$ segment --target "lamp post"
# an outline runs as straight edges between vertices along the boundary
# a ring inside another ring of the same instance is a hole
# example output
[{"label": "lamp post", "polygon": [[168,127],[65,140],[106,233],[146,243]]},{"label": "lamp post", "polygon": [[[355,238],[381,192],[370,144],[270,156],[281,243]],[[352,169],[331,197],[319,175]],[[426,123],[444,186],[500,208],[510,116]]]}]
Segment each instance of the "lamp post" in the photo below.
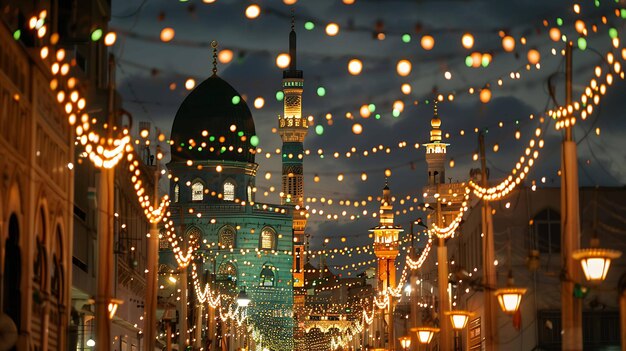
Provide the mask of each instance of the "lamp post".
[{"label": "lamp post", "polygon": [[[417,327],[418,313],[417,302],[416,298],[417,294],[412,290],[416,288],[418,277],[417,270],[411,270],[410,281],[411,292],[410,299],[410,327]],[[410,226],[411,248],[410,254],[413,260],[417,259],[416,258],[415,241],[414,224],[424,229],[428,229],[428,228],[420,217],[415,220],[410,222]],[[418,343],[417,342],[417,337],[413,335],[412,337],[413,339],[413,350],[416,351]]]},{"label": "lamp post", "polygon": [[[244,286],[240,291],[236,299],[236,302],[239,307],[239,308],[243,309],[243,313],[247,312],[245,310],[249,305],[251,301],[250,297],[248,295],[245,290]],[[245,349],[248,350],[248,346],[247,343],[248,339],[247,334],[247,320],[246,322],[247,317],[244,316],[244,324],[243,322],[244,330],[244,339]]]},{"label": "lamp post", "polygon": [[[493,227],[492,209],[489,201],[483,199],[482,203],[481,224],[482,230],[484,237],[482,241],[483,257],[483,285],[485,286],[484,299],[484,327],[486,336],[485,343],[485,351],[496,351],[498,338],[497,334],[498,330],[497,316],[494,297],[491,293],[491,289],[495,287],[497,283],[496,269],[494,264],[495,258],[494,238]],[[479,145],[481,168],[481,182],[484,189],[489,187],[487,172],[484,135],[481,131],[479,134]]]},{"label": "lamp post", "polygon": [[452,327],[455,332],[455,340],[454,344],[455,346],[455,350],[458,351],[462,350],[462,338],[460,332],[466,327],[470,317],[474,315],[474,313],[468,311],[458,310],[453,310],[445,313],[450,317],[450,322],[451,320]]},{"label": "lamp post", "polygon": [[[583,349],[582,314],[582,300],[574,297],[575,282],[579,281],[580,275],[571,254],[580,248],[580,236],[579,201],[577,151],[576,143],[573,139],[573,124],[566,124],[564,128],[565,134],[562,142],[561,159],[561,241],[561,252],[563,264],[563,269],[566,279],[561,280],[561,298],[562,346],[563,350],[577,351]],[[567,42],[565,50],[566,66],[566,87],[565,91],[566,101],[566,108],[572,104],[572,42]]]}]

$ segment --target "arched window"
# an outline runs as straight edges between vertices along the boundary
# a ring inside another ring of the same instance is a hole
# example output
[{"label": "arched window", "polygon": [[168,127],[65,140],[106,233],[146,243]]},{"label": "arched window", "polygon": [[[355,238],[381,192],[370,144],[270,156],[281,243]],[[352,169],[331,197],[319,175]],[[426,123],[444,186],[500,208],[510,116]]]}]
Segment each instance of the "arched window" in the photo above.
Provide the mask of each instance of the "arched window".
[{"label": "arched window", "polygon": [[237,279],[237,270],[235,266],[232,262],[228,261],[229,262],[223,262],[219,267],[216,275],[216,279],[219,281],[236,281]]},{"label": "arched window", "polygon": [[248,203],[252,203],[253,201],[252,193],[253,195],[252,187],[253,186],[249,185],[247,187],[247,199]]},{"label": "arched window", "polygon": [[13,213],[9,218],[8,233],[8,237],[5,242],[5,246],[4,267],[9,269],[5,269],[3,280],[3,310],[13,321],[17,326],[21,326],[21,303],[22,299],[21,286],[21,274],[22,266],[21,251],[19,243],[20,239],[20,230],[17,215]]},{"label": "arched window", "polygon": [[218,243],[219,247],[224,248],[234,248],[235,246],[235,237],[236,233],[234,228],[230,226],[225,226],[220,229],[218,236]]},{"label": "arched window", "polygon": [[561,231],[560,214],[554,210],[548,208],[537,213],[533,219],[533,227],[532,244],[534,245],[533,249],[537,249],[541,253],[560,253],[561,243]]},{"label": "arched window", "polygon": [[223,199],[226,201],[234,201],[235,199],[235,183],[230,180],[228,180],[224,182],[223,187]]},{"label": "arched window", "polygon": [[177,182],[174,186],[174,202],[177,203],[179,202],[180,188],[179,184]]},{"label": "arched window", "polygon": [[275,283],[275,276],[274,272],[273,267],[269,266],[263,266],[265,267],[261,270],[260,277],[260,285],[264,287],[273,287]]},{"label": "arched window", "polygon": [[39,218],[36,225],[36,253],[34,265],[34,274],[33,276],[34,282],[38,284],[40,289],[44,289],[46,284],[45,283],[47,268],[47,260],[46,253],[44,248],[46,235],[45,229],[45,215],[44,210],[45,209],[41,208]]},{"label": "arched window", "polygon": [[270,227],[265,227],[262,231],[260,241],[260,248],[262,249],[266,249],[270,250],[275,249],[276,243],[276,232]]},{"label": "arched window", "polygon": [[202,231],[197,227],[193,226],[187,230],[186,234],[188,245],[193,245],[193,244],[202,240]]},{"label": "arched window", "polygon": [[192,201],[201,201],[203,200],[204,190],[204,184],[199,180],[195,180],[192,184],[191,188],[192,192]]}]

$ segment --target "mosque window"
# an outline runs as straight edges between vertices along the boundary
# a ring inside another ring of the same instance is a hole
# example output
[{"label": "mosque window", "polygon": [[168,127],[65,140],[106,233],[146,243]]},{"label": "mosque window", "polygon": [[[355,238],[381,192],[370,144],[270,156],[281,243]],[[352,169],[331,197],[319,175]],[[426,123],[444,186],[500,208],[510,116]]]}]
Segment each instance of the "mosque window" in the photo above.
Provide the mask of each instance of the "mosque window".
[{"label": "mosque window", "polygon": [[260,276],[260,285],[264,287],[273,287],[275,282],[275,276],[274,272],[273,267],[269,266],[265,266],[261,271]]},{"label": "mosque window", "polygon": [[193,226],[186,232],[187,240],[188,243],[197,242],[201,240],[203,236],[203,234],[201,230],[197,227]]},{"label": "mosque window", "polygon": [[229,180],[227,180],[223,185],[223,199],[227,201],[234,201],[235,199],[235,186],[233,182]]},{"label": "mosque window", "polygon": [[276,233],[272,228],[268,227],[267,227],[262,230],[261,237],[260,248],[262,249],[266,249],[271,250],[275,249],[276,241]]},{"label": "mosque window", "polygon": [[248,185],[247,190],[247,199],[248,203],[252,203],[253,202],[252,193],[252,186],[250,185]]},{"label": "mosque window", "polygon": [[235,246],[235,230],[230,226],[225,226],[220,229],[218,236],[218,243],[221,248],[234,248]]},{"label": "mosque window", "polygon": [[204,190],[204,184],[199,180],[197,180],[193,182],[191,187],[192,191],[192,201],[201,201],[203,200]]},{"label": "mosque window", "polygon": [[178,183],[177,182],[174,186],[174,202],[177,203],[179,202],[179,199],[180,187]]},{"label": "mosque window", "polygon": [[236,268],[232,262],[225,262],[221,264],[220,265],[216,275],[216,279],[219,281],[236,281],[237,279],[237,270]]}]

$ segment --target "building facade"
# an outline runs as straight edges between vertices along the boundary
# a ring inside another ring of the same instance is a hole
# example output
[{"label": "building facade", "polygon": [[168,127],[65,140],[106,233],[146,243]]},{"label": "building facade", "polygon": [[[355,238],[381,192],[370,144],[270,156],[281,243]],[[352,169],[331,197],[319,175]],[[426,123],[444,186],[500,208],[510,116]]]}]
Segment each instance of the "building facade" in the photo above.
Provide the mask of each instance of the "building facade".
[{"label": "building facade", "polygon": [[51,76],[39,58],[39,47],[47,44],[46,38],[38,39],[28,27],[28,18],[45,15],[50,29],[54,29],[60,21],[59,12],[52,12],[49,1],[38,3],[14,1],[0,1],[0,165],[2,181],[0,185],[0,263],[2,298],[0,306],[2,314],[2,330],[8,336],[3,347],[14,350],[65,350],[68,344],[67,327],[69,323],[72,243],[73,159],[74,148],[73,135],[54,93],[49,86]]}]

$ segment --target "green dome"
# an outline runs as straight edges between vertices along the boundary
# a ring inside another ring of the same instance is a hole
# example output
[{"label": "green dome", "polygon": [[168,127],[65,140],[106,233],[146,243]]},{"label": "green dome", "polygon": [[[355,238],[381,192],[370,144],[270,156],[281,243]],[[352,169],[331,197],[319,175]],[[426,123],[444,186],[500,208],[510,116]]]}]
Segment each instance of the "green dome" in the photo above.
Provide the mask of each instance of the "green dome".
[{"label": "green dome", "polygon": [[249,108],[238,92],[228,83],[216,75],[212,75],[193,90],[185,99],[177,111],[173,124],[171,134],[171,153],[173,161],[184,161],[189,160],[200,161],[205,160],[234,161],[254,163],[255,159],[255,147],[250,144],[251,137],[256,134],[254,122]]}]

